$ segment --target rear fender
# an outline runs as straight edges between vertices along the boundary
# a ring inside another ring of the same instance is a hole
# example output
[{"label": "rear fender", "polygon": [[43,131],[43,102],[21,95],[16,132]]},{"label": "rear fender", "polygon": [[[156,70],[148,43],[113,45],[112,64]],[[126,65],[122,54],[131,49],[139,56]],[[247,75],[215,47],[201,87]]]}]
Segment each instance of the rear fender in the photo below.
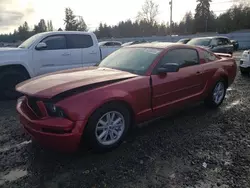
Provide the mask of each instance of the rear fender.
[{"label": "rear fender", "polygon": [[[212,78],[208,80],[207,86],[206,90],[208,91],[207,94],[211,92],[212,92],[213,89],[217,81],[221,79],[226,79],[227,83],[228,81],[228,73],[223,69],[221,68],[217,70],[212,77]],[[228,83],[227,84],[228,86]]]}]

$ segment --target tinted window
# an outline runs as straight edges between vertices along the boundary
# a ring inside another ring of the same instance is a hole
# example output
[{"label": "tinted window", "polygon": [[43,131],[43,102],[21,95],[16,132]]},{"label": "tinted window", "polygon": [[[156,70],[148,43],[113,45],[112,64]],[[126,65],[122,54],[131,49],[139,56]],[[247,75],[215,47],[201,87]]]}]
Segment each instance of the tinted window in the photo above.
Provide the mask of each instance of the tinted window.
[{"label": "tinted window", "polygon": [[227,38],[221,38],[223,45],[228,45],[230,42]]},{"label": "tinted window", "polygon": [[103,45],[105,46],[121,46],[121,44],[117,42],[108,42]]},{"label": "tinted window", "polygon": [[226,38],[217,38],[216,41],[217,39],[217,44],[220,45],[227,45],[231,42]]},{"label": "tinted window", "polygon": [[205,46],[209,46],[212,39],[208,38],[194,38],[196,39],[192,39],[186,44],[192,45]]},{"label": "tinted window", "polygon": [[93,41],[91,36],[89,35],[79,34],[75,34],[73,35],[66,35],[67,39],[68,48],[88,48],[92,46],[93,46]]},{"label": "tinted window", "polygon": [[51,36],[46,38],[41,42],[43,42],[47,44],[47,48],[44,50],[51,50],[66,49],[66,40],[64,36]]},{"label": "tinted window", "polygon": [[170,51],[165,54],[165,56],[161,59],[160,64],[161,65],[168,63],[176,63],[180,65],[180,67],[185,67],[194,65],[199,64],[199,60],[197,51],[192,49],[176,49]]},{"label": "tinted window", "polygon": [[121,44],[117,42],[113,42],[113,45],[116,46],[121,46]]},{"label": "tinted window", "polygon": [[108,43],[104,44],[104,46],[113,46],[113,42],[106,42]]},{"label": "tinted window", "polygon": [[225,40],[221,38],[217,39],[218,41],[218,45],[224,45]]}]

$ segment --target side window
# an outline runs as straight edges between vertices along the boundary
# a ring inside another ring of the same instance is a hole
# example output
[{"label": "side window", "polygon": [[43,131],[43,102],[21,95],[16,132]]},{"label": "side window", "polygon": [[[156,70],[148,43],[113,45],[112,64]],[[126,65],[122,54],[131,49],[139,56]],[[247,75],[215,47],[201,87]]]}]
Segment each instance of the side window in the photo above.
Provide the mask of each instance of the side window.
[{"label": "side window", "polygon": [[53,50],[66,49],[66,40],[64,36],[50,36],[46,38],[41,41],[42,42],[46,43],[47,47],[47,48],[43,50]]},{"label": "side window", "polygon": [[113,42],[113,46],[121,46],[121,44],[117,42]]},{"label": "side window", "polygon": [[104,46],[112,46],[112,42],[106,42]]},{"label": "side window", "polygon": [[168,63],[176,63],[180,65],[180,67],[185,67],[199,64],[199,59],[197,51],[193,49],[176,49],[174,50],[168,51],[162,59],[161,58],[160,65],[162,65]]},{"label": "side window", "polygon": [[218,46],[219,41],[217,40],[219,39],[216,38],[212,39],[211,43],[209,44],[213,46]]},{"label": "side window", "polygon": [[204,56],[204,60],[207,62],[210,62],[218,60],[218,58],[213,54],[209,52],[205,51],[202,52]]},{"label": "side window", "polygon": [[225,38],[224,40],[224,44],[227,45],[231,43],[229,40],[230,39]]},{"label": "side window", "polygon": [[219,38],[217,39],[218,41],[218,45],[220,46],[225,44],[225,40],[223,38]]},{"label": "side window", "polygon": [[92,46],[93,46],[93,41],[91,36],[90,35],[78,34],[73,34],[69,35],[66,35],[67,39],[67,42],[68,48],[72,49],[81,48],[88,48]]}]

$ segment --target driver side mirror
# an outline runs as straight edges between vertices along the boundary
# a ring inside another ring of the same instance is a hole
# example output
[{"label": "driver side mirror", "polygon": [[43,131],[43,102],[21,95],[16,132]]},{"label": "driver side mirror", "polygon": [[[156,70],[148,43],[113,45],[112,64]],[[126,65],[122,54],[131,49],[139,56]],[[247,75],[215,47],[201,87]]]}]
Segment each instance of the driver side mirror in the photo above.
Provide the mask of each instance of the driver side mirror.
[{"label": "driver side mirror", "polygon": [[41,42],[34,48],[37,50],[42,50],[47,48],[47,44],[43,42]]},{"label": "driver side mirror", "polygon": [[174,63],[168,63],[166,64],[165,64],[161,66],[157,69],[157,72],[160,74],[162,74],[170,72],[178,72],[180,67],[179,66],[178,64]]}]

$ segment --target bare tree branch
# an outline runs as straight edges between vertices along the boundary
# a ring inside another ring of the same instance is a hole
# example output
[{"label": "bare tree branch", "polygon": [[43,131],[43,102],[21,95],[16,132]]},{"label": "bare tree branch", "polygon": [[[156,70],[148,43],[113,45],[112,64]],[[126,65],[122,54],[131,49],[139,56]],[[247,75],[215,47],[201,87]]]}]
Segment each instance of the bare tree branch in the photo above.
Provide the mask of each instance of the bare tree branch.
[{"label": "bare tree branch", "polygon": [[151,24],[154,24],[152,23],[156,22],[156,18],[159,14],[159,5],[157,4],[152,0],[146,0],[143,6],[142,5],[142,9],[139,13],[138,11],[137,19],[141,21],[145,21]]},{"label": "bare tree branch", "polygon": [[234,0],[235,3],[240,4],[244,4],[246,6],[250,6],[250,0]]}]

